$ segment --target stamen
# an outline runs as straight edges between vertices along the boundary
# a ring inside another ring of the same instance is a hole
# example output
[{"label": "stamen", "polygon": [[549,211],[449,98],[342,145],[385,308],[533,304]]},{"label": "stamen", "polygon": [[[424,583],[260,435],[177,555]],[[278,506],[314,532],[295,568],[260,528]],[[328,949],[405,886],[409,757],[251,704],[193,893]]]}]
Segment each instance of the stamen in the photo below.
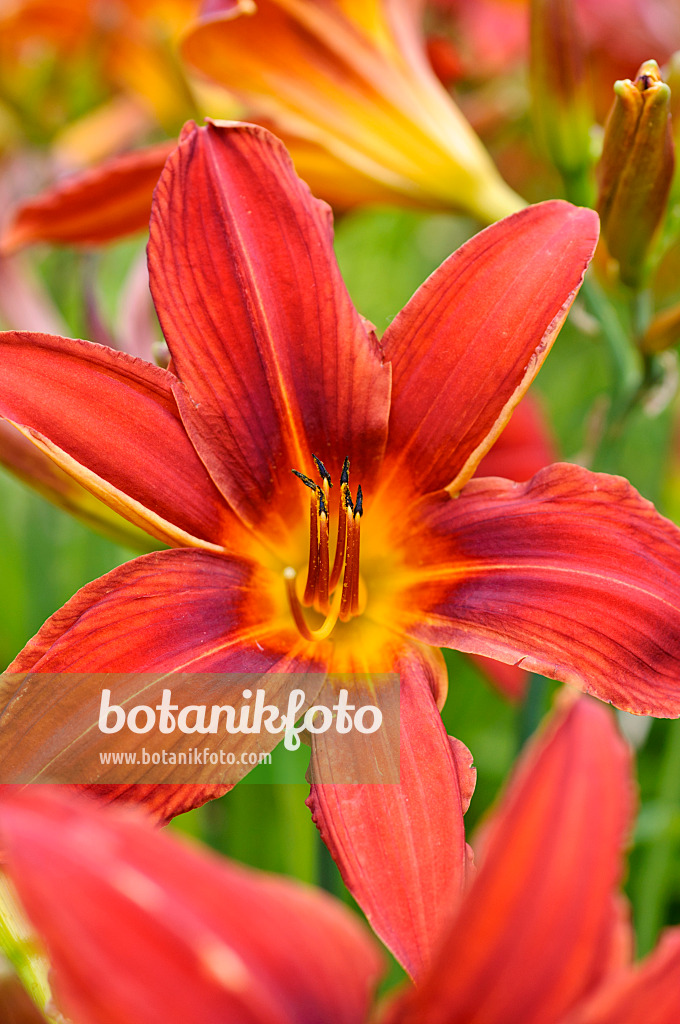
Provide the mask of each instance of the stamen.
[{"label": "stamen", "polygon": [[310,503],[310,525],[309,534],[310,538],[307,580],[303,597],[303,604],[308,607],[313,604],[316,592],[319,567],[318,506],[315,484],[315,494]]},{"label": "stamen", "polygon": [[340,591],[337,591],[327,617],[321,626],[317,630],[310,629],[304,617],[303,611],[297,596],[295,586],[296,572],[293,567],[287,567],[283,573],[286,584],[288,598],[291,611],[297,628],[303,638],[312,642],[319,642],[328,638],[337,623],[340,606]]},{"label": "stamen", "polygon": [[317,484],[310,478],[296,469],[292,469],[292,473],[297,477],[308,487],[313,490],[316,494],[319,489]]},{"label": "stamen", "polygon": [[317,593],[316,607],[323,615],[329,611],[329,542],[328,515],[326,510],[320,503],[319,520],[319,544],[318,548],[319,554],[318,562]]},{"label": "stamen", "polygon": [[358,487],[354,518],[355,540],[354,561],[352,567],[352,574],[351,589],[352,593],[351,602],[351,614],[354,615],[358,614],[359,608],[359,575],[360,553],[360,524],[363,511],[363,503],[361,486]]},{"label": "stamen", "polygon": [[331,476],[325,466],[316,455],[312,454],[312,458],[321,477],[326,495],[332,486]]},{"label": "stamen", "polygon": [[[340,481],[339,517],[333,566],[329,567],[329,492],[332,485],[330,474],[319,458],[313,454],[313,459],[322,481],[321,487],[314,480],[297,470],[292,471],[313,493],[310,505],[310,540],[308,573],[302,602],[298,597],[295,585],[296,571],[290,566],[284,572],[289,602],[295,623],[302,637],[310,641],[321,641],[329,636],[338,620],[345,622],[359,613],[360,524],[363,513],[363,495],[361,486],[357,488],[356,500],[353,504],[349,488],[349,458],[344,459]],[[309,628],[302,606],[314,608],[326,618],[318,629]]]},{"label": "stamen", "polygon": [[345,456],[340,481],[341,489],[336,546],[333,566],[330,579],[329,589],[331,594],[338,584],[344,564],[347,526],[347,502],[351,500],[348,483],[349,471],[349,459]]},{"label": "stamen", "polygon": [[358,530],[357,526],[358,522],[353,512],[350,498],[346,509],[347,525],[347,549],[342,589],[342,596],[339,615],[340,620],[344,622],[349,620],[352,616],[353,573],[356,555]]}]

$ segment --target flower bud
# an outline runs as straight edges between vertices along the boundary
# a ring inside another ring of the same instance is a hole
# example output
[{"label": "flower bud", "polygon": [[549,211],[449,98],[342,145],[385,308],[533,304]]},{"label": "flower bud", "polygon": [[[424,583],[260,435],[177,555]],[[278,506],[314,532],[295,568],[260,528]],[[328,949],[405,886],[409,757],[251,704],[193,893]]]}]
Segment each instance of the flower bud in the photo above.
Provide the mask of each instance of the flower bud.
[{"label": "flower bud", "polygon": [[602,155],[598,170],[599,193],[597,207],[602,221],[602,232],[611,256],[618,260],[620,279],[632,287],[639,287],[644,274],[646,254],[666,208],[674,167],[674,151],[670,120],[670,89],[661,79],[657,62],[650,60],[641,65],[635,81],[624,80],[614,83],[615,99],[606,124]]}]

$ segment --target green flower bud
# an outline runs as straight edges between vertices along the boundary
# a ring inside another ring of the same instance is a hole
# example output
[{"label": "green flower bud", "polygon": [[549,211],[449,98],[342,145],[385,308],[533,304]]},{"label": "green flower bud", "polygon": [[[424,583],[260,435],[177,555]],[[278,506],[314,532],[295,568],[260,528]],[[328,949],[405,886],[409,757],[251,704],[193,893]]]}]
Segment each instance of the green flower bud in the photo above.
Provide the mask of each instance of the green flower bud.
[{"label": "green flower bud", "polygon": [[635,82],[624,80],[614,83],[615,99],[607,120],[602,155],[598,168],[599,193],[597,207],[601,218],[602,232],[611,256],[618,260],[621,281],[632,287],[638,287],[644,275],[647,252],[666,209],[674,168],[674,150],[670,119],[670,88],[661,79],[657,62],[650,60],[641,65]]}]

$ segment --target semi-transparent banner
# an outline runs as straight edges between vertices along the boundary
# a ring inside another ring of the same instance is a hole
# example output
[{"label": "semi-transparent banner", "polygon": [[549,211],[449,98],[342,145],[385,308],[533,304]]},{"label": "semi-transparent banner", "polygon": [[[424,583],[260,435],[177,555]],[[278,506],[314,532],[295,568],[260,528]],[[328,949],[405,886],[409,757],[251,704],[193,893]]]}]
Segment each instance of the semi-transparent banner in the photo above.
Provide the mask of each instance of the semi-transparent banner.
[{"label": "semi-transparent banner", "polygon": [[269,763],[275,747],[278,761],[305,742],[311,747],[309,777],[317,783],[399,783],[400,718],[399,675],[391,673],[364,675],[351,674],[330,676],[316,673],[221,674],[217,673],[146,673],[142,674],[28,673],[0,676],[0,784],[54,783],[75,784],[235,784],[259,764]]}]

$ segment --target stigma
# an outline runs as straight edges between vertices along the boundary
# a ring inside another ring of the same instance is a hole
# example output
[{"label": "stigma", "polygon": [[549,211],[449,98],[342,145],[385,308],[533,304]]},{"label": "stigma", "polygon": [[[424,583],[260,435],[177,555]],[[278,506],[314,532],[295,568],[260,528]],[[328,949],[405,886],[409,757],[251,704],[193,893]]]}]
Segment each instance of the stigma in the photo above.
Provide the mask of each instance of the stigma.
[{"label": "stigma", "polygon": [[[319,458],[312,454],[320,483],[295,469],[291,471],[311,491],[309,521],[309,554],[307,576],[303,597],[299,599],[296,587],[297,570],[289,566],[283,572],[290,608],[298,631],[307,640],[317,642],[327,639],[339,621],[346,622],[360,613],[359,590],[360,528],[363,511],[363,496],[361,486],[357,488],[355,501],[352,500],[349,485],[349,459],[345,457],[341,473],[335,548],[332,563],[330,557],[330,491],[333,485],[330,474]],[[304,608],[311,608],[324,617],[322,622],[316,629],[309,626]]]}]

